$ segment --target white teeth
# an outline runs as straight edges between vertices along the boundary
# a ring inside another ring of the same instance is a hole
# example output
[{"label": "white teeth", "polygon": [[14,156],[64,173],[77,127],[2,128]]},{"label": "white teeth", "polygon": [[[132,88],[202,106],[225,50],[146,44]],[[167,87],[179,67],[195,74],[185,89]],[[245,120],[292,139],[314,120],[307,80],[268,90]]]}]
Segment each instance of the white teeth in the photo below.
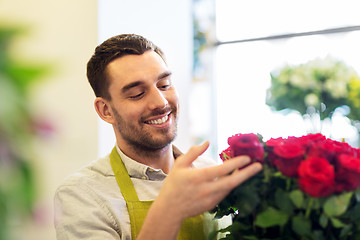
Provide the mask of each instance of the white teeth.
[{"label": "white teeth", "polygon": [[148,121],[148,123],[153,124],[161,124],[167,121],[168,119],[168,115],[164,116],[163,118],[154,120]]}]

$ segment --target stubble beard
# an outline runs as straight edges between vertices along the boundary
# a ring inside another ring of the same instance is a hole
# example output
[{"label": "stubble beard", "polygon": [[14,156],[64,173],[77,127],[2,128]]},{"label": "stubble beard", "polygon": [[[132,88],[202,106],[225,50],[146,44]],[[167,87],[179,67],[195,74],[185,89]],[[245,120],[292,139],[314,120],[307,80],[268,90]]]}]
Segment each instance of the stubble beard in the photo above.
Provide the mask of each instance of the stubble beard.
[{"label": "stubble beard", "polygon": [[[115,127],[120,134],[124,141],[126,141],[133,149],[138,154],[149,154],[160,151],[164,149],[171,144],[176,137],[177,133],[177,121],[176,114],[177,110],[176,107],[172,107],[172,113],[170,114],[175,114],[173,118],[175,122],[170,130],[166,128],[164,129],[157,129],[157,133],[162,135],[163,137],[157,139],[149,132],[144,129],[144,124],[140,119],[138,123],[130,123],[125,121],[120,115],[115,108],[112,108],[116,122]],[[154,115],[162,113],[156,112]]]}]

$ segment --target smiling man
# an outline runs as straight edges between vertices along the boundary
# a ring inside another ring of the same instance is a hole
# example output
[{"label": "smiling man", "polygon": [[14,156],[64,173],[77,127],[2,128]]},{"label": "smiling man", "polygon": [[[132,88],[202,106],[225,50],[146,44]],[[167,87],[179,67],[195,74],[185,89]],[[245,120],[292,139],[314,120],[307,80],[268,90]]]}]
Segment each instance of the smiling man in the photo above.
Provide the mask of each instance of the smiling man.
[{"label": "smiling man", "polygon": [[150,41],[138,35],[124,34],[109,39],[97,47],[87,66],[87,76],[96,96],[94,106],[99,116],[113,127],[116,138],[116,146],[108,156],[94,161],[66,179],[58,189],[55,196],[55,225],[58,239],[181,239],[207,239],[207,234],[217,226],[218,222],[205,213],[213,208],[235,187],[261,170],[261,165],[257,163],[249,165],[249,157],[237,157],[220,165],[215,165],[215,161],[204,160],[200,156],[207,148],[209,143],[191,147],[187,153],[182,154],[172,143],[176,136],[178,111],[178,98],[171,79],[171,72],[167,65],[162,51]]},{"label": "smiling man", "polygon": [[95,106],[99,116],[107,122],[113,124],[117,142],[123,152],[129,157],[136,160],[138,155],[142,157],[137,161],[158,169],[164,169],[166,174],[171,167],[171,163],[167,159],[172,156],[171,146],[170,144],[174,139],[176,135],[176,123],[178,108],[178,100],[177,95],[171,81],[171,74],[164,61],[159,54],[154,51],[147,51],[140,55],[127,55],[116,59],[109,63],[106,69],[107,78],[111,84],[109,88],[109,94],[110,98],[106,99],[99,97],[95,99]]}]

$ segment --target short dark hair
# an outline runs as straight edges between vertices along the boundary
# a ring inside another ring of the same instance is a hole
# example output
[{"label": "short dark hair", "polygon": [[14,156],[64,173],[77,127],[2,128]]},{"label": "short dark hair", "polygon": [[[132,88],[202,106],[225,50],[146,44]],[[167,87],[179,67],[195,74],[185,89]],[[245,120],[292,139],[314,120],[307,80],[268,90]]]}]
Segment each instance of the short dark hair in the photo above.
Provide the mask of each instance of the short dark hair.
[{"label": "short dark hair", "polygon": [[97,98],[98,97],[102,97],[108,100],[112,100],[108,90],[110,83],[105,70],[108,64],[112,61],[120,57],[128,55],[140,55],[150,50],[154,51],[161,56],[165,62],[165,58],[162,50],[150,41],[143,37],[139,35],[133,34],[122,34],[108,39],[98,46],[96,48],[94,53],[90,59],[87,64],[87,77],[90,84]]}]

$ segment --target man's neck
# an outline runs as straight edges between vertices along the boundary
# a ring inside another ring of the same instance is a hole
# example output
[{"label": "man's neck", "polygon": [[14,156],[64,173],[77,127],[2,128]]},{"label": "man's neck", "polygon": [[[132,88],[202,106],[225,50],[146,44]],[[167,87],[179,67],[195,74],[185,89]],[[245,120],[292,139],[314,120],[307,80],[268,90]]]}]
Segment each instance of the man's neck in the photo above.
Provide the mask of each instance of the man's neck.
[{"label": "man's neck", "polygon": [[146,165],[151,167],[155,169],[161,169],[164,173],[168,174],[173,165],[174,161],[173,149],[171,144],[170,144],[165,147],[161,149],[155,150],[150,150],[138,149],[135,147],[128,146],[120,143],[118,143],[118,146],[125,155],[134,160],[138,162]]}]

